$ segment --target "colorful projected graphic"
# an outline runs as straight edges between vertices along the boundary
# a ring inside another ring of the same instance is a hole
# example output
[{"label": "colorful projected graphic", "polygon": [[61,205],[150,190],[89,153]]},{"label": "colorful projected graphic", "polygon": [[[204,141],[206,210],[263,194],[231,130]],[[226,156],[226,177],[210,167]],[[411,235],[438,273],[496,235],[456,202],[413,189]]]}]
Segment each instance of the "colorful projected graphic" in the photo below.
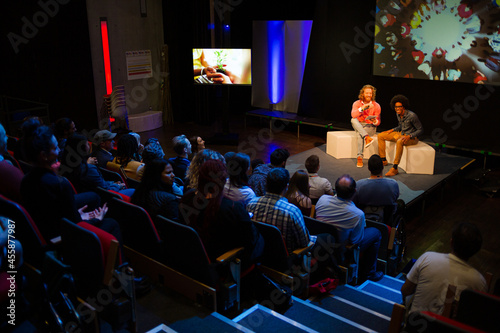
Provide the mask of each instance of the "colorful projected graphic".
[{"label": "colorful projected graphic", "polygon": [[251,85],[251,49],[218,49],[206,48],[204,49],[193,49],[193,60],[194,82],[198,84],[230,84]]},{"label": "colorful projected graphic", "polygon": [[500,9],[496,0],[477,1],[441,0],[416,1],[408,0],[378,0],[377,6],[373,63],[373,75],[409,78],[476,83],[500,84]]}]

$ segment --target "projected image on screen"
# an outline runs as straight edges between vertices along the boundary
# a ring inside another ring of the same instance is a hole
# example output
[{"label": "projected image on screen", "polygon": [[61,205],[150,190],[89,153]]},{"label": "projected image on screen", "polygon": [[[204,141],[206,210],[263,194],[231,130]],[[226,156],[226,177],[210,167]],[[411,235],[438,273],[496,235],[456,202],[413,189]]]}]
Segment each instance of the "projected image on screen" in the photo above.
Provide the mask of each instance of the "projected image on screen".
[{"label": "projected image on screen", "polygon": [[377,7],[373,63],[373,74],[385,76],[476,83],[500,84],[500,0],[473,1],[443,0],[414,1],[410,0],[378,0]]},{"label": "projected image on screen", "polygon": [[230,84],[251,85],[251,49],[221,49],[205,48],[203,49],[193,49],[193,60],[194,82],[198,84]]}]

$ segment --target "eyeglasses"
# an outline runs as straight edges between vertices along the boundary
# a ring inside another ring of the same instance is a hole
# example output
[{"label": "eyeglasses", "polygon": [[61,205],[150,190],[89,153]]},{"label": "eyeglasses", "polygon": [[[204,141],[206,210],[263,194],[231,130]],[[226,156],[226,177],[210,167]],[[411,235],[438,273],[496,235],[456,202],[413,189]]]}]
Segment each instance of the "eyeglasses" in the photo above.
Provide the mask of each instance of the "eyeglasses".
[{"label": "eyeglasses", "polygon": [[397,105],[393,107],[396,109],[405,108],[402,106],[397,106]]}]

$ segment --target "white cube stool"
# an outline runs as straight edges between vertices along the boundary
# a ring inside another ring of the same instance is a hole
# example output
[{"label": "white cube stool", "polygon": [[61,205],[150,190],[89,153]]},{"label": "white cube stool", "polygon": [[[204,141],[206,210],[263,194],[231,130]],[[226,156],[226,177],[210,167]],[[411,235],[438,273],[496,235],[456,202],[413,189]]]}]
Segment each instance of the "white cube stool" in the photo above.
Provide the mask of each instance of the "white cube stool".
[{"label": "white cube stool", "polygon": [[420,141],[419,141],[417,145],[407,146],[404,147],[401,161],[400,166],[409,174],[427,174],[431,175],[434,174],[435,149],[429,145]]},{"label": "white cube stool", "polygon": [[327,146],[326,153],[338,159],[343,158],[356,158],[357,152],[357,136],[355,131],[328,131],[327,134]]},{"label": "white cube stool", "polygon": [[[355,131],[329,131],[327,134],[327,148],[326,153],[338,159],[343,158],[357,158],[357,144],[358,136]],[[374,154],[378,154],[378,142],[377,135],[371,136],[374,140],[369,147],[364,149],[363,156],[364,159],[368,159]]]},{"label": "white cube stool", "polygon": [[[400,163],[398,167],[402,168],[407,174],[434,174],[435,150],[427,144],[420,141],[416,145],[404,146]],[[396,148],[396,143],[388,141],[386,143],[386,157],[388,162],[392,163],[394,160]]]}]

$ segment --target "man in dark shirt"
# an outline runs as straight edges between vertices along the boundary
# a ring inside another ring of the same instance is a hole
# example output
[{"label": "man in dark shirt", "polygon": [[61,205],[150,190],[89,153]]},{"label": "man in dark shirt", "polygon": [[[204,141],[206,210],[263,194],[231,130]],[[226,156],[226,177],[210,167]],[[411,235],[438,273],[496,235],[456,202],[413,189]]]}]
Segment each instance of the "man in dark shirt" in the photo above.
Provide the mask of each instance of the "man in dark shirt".
[{"label": "man in dark shirt", "polygon": [[254,170],[252,174],[249,178],[248,185],[252,188],[255,193],[257,197],[264,196],[266,193],[266,188],[267,176],[269,172],[273,169],[278,167],[285,168],[286,162],[290,154],[287,149],[279,148],[271,152],[270,160],[270,164],[264,164],[260,165]]},{"label": "man in dark shirt", "polygon": [[396,111],[398,122],[398,126],[382,133],[378,134],[378,144],[379,154],[382,159],[384,165],[388,164],[386,157],[386,141],[391,141],[396,142],[396,151],[393,166],[385,175],[387,177],[398,175],[398,165],[400,162],[403,151],[403,147],[417,144],[419,140],[418,137],[424,132],[420,121],[417,115],[408,109],[409,103],[408,99],[403,95],[397,95],[392,98],[390,104],[392,109]]},{"label": "man in dark shirt", "polygon": [[99,147],[92,152],[92,156],[97,157],[98,166],[106,169],[107,162],[111,162],[115,156],[111,153],[113,152],[114,138],[118,135],[107,130],[102,130],[97,132],[94,136],[94,144]]},{"label": "man in dark shirt", "polygon": [[190,162],[187,158],[191,153],[191,143],[184,134],[174,137],[172,141],[174,150],[178,157],[169,158],[169,161],[172,165],[175,176],[179,178],[184,181],[186,180],[186,175],[188,167],[189,169]]}]

